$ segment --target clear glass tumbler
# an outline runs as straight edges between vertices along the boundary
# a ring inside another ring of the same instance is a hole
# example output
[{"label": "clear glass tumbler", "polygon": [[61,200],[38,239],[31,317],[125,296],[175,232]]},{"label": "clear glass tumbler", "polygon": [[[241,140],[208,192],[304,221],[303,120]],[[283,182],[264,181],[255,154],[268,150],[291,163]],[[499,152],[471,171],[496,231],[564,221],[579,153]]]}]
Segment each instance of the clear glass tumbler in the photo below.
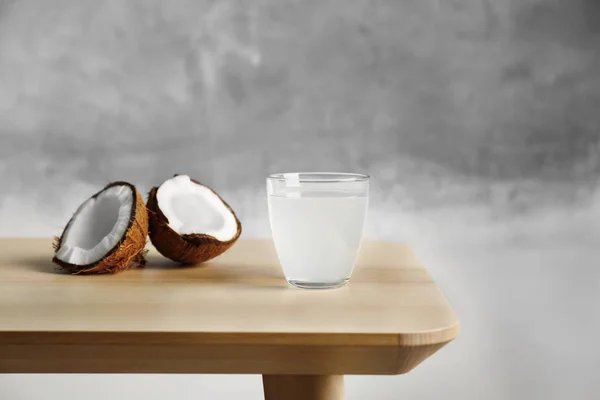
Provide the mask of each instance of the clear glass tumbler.
[{"label": "clear glass tumbler", "polygon": [[289,173],[273,174],[267,177],[268,204],[271,229],[276,249],[285,277],[290,284],[302,288],[321,289],[341,287],[348,282],[353,272],[362,239],[369,199],[369,176],[361,174],[328,173]]}]

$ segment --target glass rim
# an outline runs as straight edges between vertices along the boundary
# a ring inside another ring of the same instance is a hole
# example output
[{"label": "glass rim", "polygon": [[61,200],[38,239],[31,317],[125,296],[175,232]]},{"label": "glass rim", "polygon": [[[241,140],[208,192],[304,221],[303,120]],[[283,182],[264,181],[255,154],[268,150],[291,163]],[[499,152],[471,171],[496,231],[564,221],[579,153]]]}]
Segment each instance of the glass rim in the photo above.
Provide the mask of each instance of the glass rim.
[{"label": "glass rim", "polygon": [[267,179],[272,180],[280,181],[282,182],[291,181],[303,183],[325,183],[348,182],[356,182],[367,181],[371,178],[368,174],[340,172],[290,172],[286,173],[274,173],[267,176]]}]

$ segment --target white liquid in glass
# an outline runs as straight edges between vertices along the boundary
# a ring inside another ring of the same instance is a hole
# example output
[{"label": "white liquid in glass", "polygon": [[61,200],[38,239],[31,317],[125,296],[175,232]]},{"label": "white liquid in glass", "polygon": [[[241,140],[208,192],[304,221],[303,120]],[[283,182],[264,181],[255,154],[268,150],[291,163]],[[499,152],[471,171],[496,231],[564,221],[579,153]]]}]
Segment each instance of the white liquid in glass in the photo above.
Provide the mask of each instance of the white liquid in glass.
[{"label": "white liquid in glass", "polygon": [[291,282],[334,283],[348,280],[353,270],[362,237],[368,203],[368,196],[340,190],[319,190],[309,191],[290,188],[284,192],[269,196],[268,200],[272,233],[280,262],[287,280]]}]

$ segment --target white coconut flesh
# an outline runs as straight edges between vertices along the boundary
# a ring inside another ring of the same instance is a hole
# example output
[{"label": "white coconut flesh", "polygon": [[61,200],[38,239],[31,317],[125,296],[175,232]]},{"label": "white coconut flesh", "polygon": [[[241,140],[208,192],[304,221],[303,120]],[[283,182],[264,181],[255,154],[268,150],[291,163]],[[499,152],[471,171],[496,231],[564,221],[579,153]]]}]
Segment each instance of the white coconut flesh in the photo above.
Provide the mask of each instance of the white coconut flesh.
[{"label": "white coconut flesh", "polygon": [[205,234],[213,237],[220,241],[228,241],[235,237],[237,230],[237,222],[235,216],[220,198],[210,189],[194,182],[186,175],[179,175],[164,182],[157,191],[156,196],[158,206],[168,221],[169,227],[179,234]]},{"label": "white coconut flesh", "polygon": [[130,221],[134,198],[134,193],[129,186],[114,186],[105,190],[95,197],[89,199],[80,206],[76,212],[71,223],[63,235],[61,246],[55,255],[60,261],[75,265],[87,265],[101,260],[125,235]]}]

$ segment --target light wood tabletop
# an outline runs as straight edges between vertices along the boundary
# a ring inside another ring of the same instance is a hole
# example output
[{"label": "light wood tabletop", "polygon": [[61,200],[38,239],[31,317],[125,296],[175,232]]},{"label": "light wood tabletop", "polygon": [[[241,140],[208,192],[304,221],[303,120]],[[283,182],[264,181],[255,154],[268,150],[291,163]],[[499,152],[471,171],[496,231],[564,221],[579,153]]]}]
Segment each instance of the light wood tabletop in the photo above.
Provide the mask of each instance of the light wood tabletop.
[{"label": "light wood tabletop", "polygon": [[0,239],[0,373],[228,373],[263,374],[266,399],[337,399],[343,397],[343,374],[401,374],[409,371],[457,336],[459,329],[458,318],[426,270],[407,246],[386,242],[364,242],[351,282],[343,288],[329,290],[303,290],[289,286],[282,275],[272,241],[241,239],[225,254],[201,266],[181,267],[150,251],[147,268],[129,270],[117,275],[75,276],[56,272],[52,260],[51,239]]}]

